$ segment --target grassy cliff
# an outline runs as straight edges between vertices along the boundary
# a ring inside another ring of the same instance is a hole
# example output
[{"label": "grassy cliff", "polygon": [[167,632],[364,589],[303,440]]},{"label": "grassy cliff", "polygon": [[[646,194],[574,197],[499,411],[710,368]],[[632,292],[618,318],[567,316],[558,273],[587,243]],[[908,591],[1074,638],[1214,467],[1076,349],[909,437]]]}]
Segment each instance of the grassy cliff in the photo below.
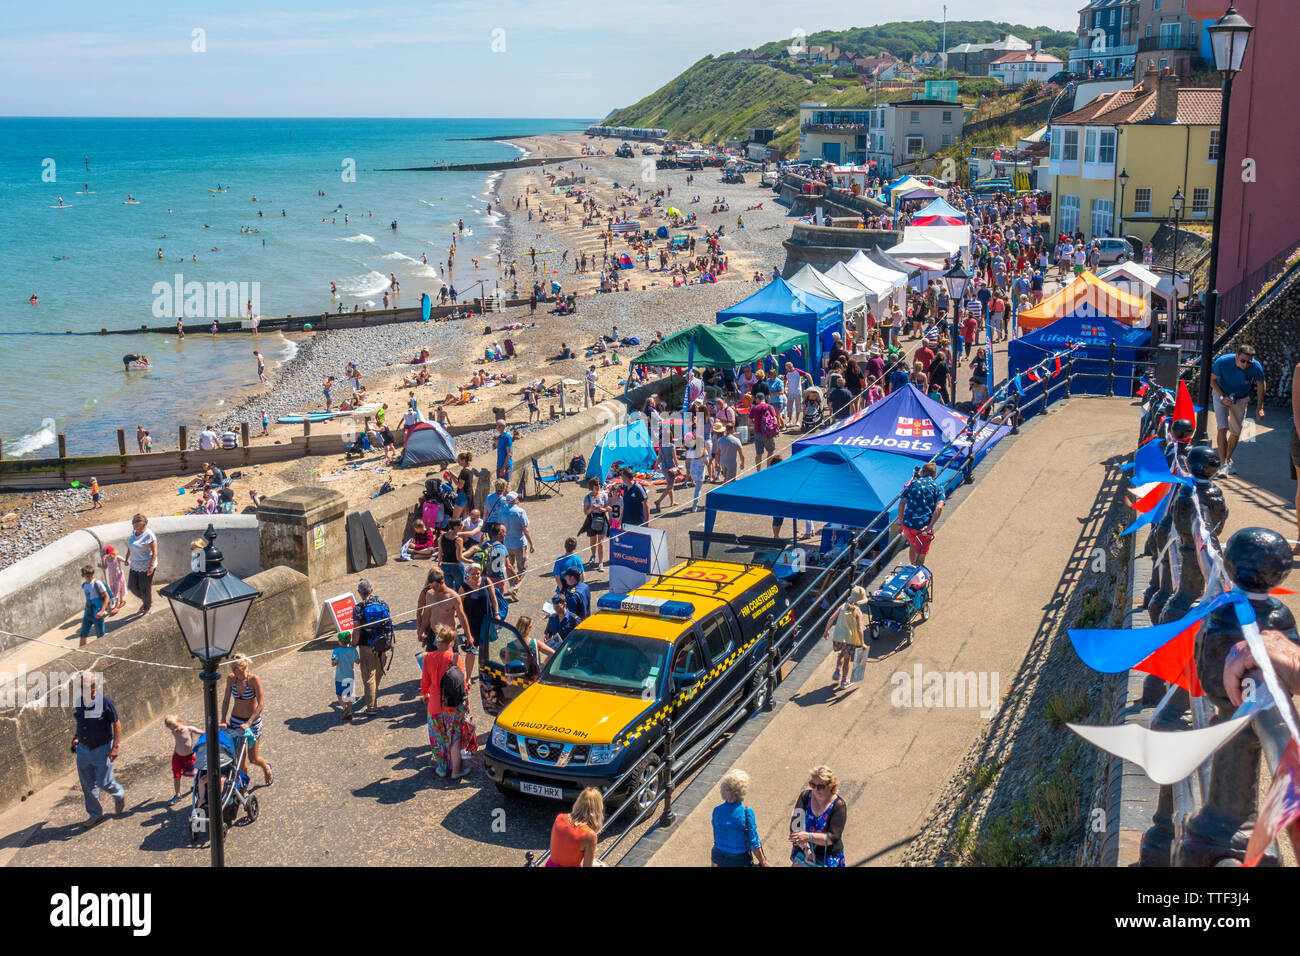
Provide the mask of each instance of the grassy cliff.
[{"label": "grassy cliff", "polygon": [[[866,88],[851,70],[832,71],[829,67],[800,64],[786,55],[787,39],[755,48],[778,55],[766,61],[739,60],[734,53],[705,57],[653,93],[630,106],[612,112],[604,122],[615,125],[664,127],[675,137],[711,142],[742,137],[750,127],[769,127],[777,129],[776,147],[788,155],[798,146],[798,104],[803,101],[824,101],[833,106],[856,107],[878,102],[911,98],[911,90],[879,90]],[[920,21],[838,31],[823,31],[807,36],[806,45],[832,45],[863,55],[874,55],[884,49],[906,61],[915,53],[939,50],[942,27],[938,22]],[[987,42],[1008,31],[1028,41],[1042,40],[1045,48],[1056,48],[1059,55],[1075,42],[1074,34],[1000,23],[957,21],[948,23],[947,43],[950,47],[963,42]],[[978,83],[963,87],[963,97],[974,101]]]}]

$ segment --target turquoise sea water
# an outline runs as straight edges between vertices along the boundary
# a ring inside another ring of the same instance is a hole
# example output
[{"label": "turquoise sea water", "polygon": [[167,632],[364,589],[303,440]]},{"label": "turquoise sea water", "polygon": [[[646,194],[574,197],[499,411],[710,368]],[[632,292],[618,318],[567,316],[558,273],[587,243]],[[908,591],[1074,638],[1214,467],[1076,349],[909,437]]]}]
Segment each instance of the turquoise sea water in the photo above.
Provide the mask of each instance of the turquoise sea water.
[{"label": "turquoise sea water", "polygon": [[[256,380],[249,335],[154,335],[93,337],[27,334],[175,324],[175,307],[158,283],[248,283],[248,291],[227,301],[226,314],[242,317],[253,288],[264,317],[380,306],[392,272],[401,284],[400,305],[418,305],[422,291],[436,293],[452,235],[463,218],[453,279],[458,290],[469,292],[475,279],[495,277],[494,244],[501,228],[498,216],[485,213],[489,172],[381,172],[381,168],[512,159],[520,152],[506,143],[457,138],[578,132],[587,121],[532,119],[357,120],[0,118],[0,357],[0,430],[5,456],[52,454],[55,432],[68,433],[70,454],[102,453],[114,447],[113,430],[142,423],[171,444],[178,423],[194,424],[217,397]],[[280,336],[262,334],[258,346],[271,362],[291,355],[293,345]],[[149,354],[151,371],[124,373],[122,355]],[[212,318],[186,318],[186,325]]]}]

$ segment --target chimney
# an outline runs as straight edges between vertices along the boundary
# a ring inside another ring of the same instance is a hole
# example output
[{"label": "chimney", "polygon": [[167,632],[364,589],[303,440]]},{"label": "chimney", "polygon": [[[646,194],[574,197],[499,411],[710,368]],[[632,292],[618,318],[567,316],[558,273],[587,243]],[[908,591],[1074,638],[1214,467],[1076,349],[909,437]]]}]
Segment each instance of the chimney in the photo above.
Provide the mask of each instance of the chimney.
[{"label": "chimney", "polygon": [[1143,75],[1140,85],[1145,92],[1149,93],[1157,90],[1157,72],[1152,62],[1149,62],[1146,70]]},{"label": "chimney", "polygon": [[1179,78],[1167,68],[1158,78],[1155,120],[1160,123],[1171,124],[1176,122],[1179,82]]},{"label": "chimney", "polygon": [[1033,52],[1035,55],[1041,54],[1042,50],[1042,44],[1041,40],[1034,40],[1034,47]]}]

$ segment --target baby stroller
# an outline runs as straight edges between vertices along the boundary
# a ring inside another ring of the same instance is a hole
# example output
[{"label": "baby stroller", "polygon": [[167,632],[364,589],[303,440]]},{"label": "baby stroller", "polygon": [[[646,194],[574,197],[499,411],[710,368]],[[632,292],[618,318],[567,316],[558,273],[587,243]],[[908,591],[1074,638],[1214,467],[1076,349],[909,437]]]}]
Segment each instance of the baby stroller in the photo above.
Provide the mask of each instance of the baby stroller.
[{"label": "baby stroller", "polygon": [[871,593],[868,604],[870,615],[869,631],[871,640],[878,639],[883,628],[899,631],[910,641],[914,624],[928,620],[931,612],[930,606],[933,594],[931,572],[926,566],[910,565],[895,568],[887,582],[879,589]]},{"label": "baby stroller", "polygon": [[[221,729],[218,738],[220,757],[220,804],[222,825],[226,829],[233,825],[242,808],[249,823],[256,820],[258,813],[258,797],[249,793],[250,781],[247,772],[233,769],[242,766],[252,735],[247,729],[240,738],[237,750],[231,732]],[[189,820],[191,844],[197,846],[208,831],[209,813],[212,797],[207,786],[207,743],[205,734],[199,737],[195,745],[195,781],[192,793],[192,807]],[[200,782],[204,783],[205,797],[204,806],[200,805]]]}]

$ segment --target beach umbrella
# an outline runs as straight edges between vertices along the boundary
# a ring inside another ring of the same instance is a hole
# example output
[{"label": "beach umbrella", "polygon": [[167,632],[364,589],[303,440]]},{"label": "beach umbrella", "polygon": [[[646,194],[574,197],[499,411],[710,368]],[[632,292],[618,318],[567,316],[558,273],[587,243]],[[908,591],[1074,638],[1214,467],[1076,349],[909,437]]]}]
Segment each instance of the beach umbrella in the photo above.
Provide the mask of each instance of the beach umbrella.
[{"label": "beach umbrella", "polygon": [[681,216],[682,214],[678,208],[674,206],[670,206],[667,210],[667,215],[672,216]]}]

